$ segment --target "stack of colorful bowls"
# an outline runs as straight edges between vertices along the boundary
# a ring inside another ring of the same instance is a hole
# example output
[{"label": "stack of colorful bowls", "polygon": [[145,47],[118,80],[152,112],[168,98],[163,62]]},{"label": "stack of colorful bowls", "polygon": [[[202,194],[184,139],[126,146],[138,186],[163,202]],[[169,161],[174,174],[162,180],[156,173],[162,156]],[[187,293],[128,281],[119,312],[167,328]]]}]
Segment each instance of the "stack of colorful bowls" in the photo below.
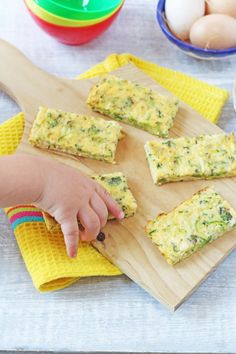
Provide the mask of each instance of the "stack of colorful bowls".
[{"label": "stack of colorful bowls", "polygon": [[61,42],[71,45],[79,45],[90,41],[105,31],[112,23],[120,11],[125,0],[24,0],[27,7],[31,15],[37,24],[46,32]]}]

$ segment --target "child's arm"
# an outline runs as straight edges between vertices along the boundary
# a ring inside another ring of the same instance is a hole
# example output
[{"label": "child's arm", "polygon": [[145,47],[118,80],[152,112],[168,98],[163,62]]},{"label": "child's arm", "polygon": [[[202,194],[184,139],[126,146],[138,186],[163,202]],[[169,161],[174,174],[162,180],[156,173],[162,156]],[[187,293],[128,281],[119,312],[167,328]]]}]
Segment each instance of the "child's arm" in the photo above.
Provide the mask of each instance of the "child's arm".
[{"label": "child's arm", "polygon": [[[5,207],[23,204],[33,204],[47,212],[54,217],[61,226],[64,235],[68,256],[75,257],[77,252],[79,236],[82,241],[90,241],[96,238],[101,229],[107,223],[108,209],[117,219],[122,219],[124,215],[121,209],[104,188],[97,183],[76,170],[72,168],[52,160],[41,157],[21,154],[23,155],[0,156],[0,207]],[[79,234],[78,221],[78,217],[85,230]]]}]

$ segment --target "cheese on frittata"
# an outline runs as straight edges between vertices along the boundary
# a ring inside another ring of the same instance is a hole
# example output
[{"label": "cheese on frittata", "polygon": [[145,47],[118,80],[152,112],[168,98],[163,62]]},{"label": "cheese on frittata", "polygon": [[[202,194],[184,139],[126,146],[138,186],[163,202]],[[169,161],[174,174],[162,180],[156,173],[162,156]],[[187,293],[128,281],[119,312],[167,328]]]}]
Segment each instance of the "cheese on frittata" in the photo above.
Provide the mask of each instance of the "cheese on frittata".
[{"label": "cheese on frittata", "polygon": [[174,264],[184,259],[221,236],[236,227],[236,211],[212,188],[207,188],[194,195],[191,199],[184,202],[168,214],[162,214],[158,216],[153,220],[149,222],[146,228],[147,234],[158,247],[159,250],[170,264]]},{"label": "cheese on frittata", "polygon": [[176,181],[198,179],[211,179],[236,175],[236,142],[233,133],[229,134],[207,135],[202,135],[191,138],[185,137],[163,141],[150,141],[145,144],[145,150],[151,173],[154,183],[161,184]]},{"label": "cheese on frittata", "polygon": [[[92,178],[104,187],[110,194],[113,198],[121,207],[125,215],[125,217],[129,217],[134,215],[136,211],[137,207],[137,205],[136,201],[131,192],[128,186],[127,180],[126,178],[122,173],[118,172],[119,173],[113,173],[100,175],[96,175],[92,176]],[[112,214],[109,218],[109,220],[113,218]]]},{"label": "cheese on frittata", "polygon": [[171,128],[178,109],[179,102],[176,98],[162,95],[131,81],[125,80],[112,75],[108,75],[101,78],[100,82],[92,87],[87,100],[88,105],[94,110],[120,121],[124,122],[147,131],[155,135],[162,137],[167,137],[170,129]]},{"label": "cheese on frittata", "polygon": [[28,142],[37,147],[62,152],[77,156],[88,157],[109,162],[114,162],[116,149],[118,141],[121,135],[121,126],[116,122],[98,118],[73,113],[65,112],[59,110],[40,107],[39,112],[33,124]]},{"label": "cheese on frittata", "polygon": [[[124,213],[126,218],[134,215],[136,211],[137,207],[137,203],[128,186],[126,177],[122,173],[119,172],[115,173],[106,174],[98,175],[94,175],[90,177],[103,186],[110,194],[113,198],[119,204],[122,209]],[[52,232],[59,230],[60,228],[55,219],[47,213],[43,212],[43,214],[46,226],[49,231]],[[108,220],[114,219],[113,215],[109,215]]]}]

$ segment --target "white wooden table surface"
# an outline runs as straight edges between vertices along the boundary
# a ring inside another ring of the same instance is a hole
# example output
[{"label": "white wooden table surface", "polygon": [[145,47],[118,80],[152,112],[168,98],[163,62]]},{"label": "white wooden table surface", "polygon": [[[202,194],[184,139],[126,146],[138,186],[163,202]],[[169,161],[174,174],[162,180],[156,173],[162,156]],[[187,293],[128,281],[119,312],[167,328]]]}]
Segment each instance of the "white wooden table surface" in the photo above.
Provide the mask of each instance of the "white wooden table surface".
[{"label": "white wooden table surface", "polygon": [[[0,211],[0,351],[22,351],[103,352],[129,352],[218,353],[236,353],[236,252],[230,255],[227,259],[177,312],[171,313],[131,281],[126,276],[103,278],[84,279],[63,291],[40,295],[34,288],[25,267],[6,217]],[[25,9],[22,0],[0,0],[0,37],[9,41],[17,46],[35,63],[49,72],[63,76],[72,77],[84,71],[114,52],[129,52],[165,66],[185,72],[212,83],[231,90],[233,80],[236,76],[236,59],[214,62],[198,61],[188,57],[174,49],[165,39],[156,24],[155,16],[156,0],[128,0],[116,22],[102,37],[86,45],[79,47],[69,47],[58,43],[42,32],[32,21]],[[226,106],[219,124],[227,131],[234,130],[236,126],[236,117],[231,98]],[[7,97],[0,92],[0,121],[4,121],[20,109]]]}]

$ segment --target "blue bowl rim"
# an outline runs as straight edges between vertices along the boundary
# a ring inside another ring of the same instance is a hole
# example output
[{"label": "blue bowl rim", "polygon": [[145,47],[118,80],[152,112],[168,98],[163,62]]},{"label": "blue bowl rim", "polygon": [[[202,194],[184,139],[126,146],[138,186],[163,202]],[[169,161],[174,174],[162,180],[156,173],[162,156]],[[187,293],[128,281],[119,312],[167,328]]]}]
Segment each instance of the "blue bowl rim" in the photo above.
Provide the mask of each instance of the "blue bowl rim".
[{"label": "blue bowl rim", "polygon": [[168,38],[169,39],[182,49],[184,50],[188,50],[188,51],[192,49],[195,52],[201,54],[225,55],[229,55],[235,53],[236,53],[236,47],[231,48],[223,50],[218,50],[206,49],[200,48],[188,43],[181,40],[174,36],[169,30],[163,18],[163,13],[165,9],[165,0],[160,0],[158,1],[157,10],[157,20],[163,32]]}]

